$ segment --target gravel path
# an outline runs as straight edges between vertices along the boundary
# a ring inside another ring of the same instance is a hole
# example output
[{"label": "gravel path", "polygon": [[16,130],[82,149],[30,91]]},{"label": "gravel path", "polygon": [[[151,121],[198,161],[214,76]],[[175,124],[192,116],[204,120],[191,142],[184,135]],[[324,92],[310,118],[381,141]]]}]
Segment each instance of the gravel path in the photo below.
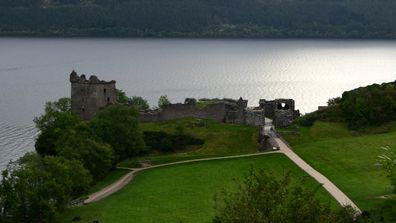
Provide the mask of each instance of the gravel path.
[{"label": "gravel path", "polygon": [[88,196],[87,200],[84,200],[84,204],[87,204],[98,201],[116,192],[122,188],[132,180],[137,173],[144,170],[156,168],[160,167],[171,166],[181,164],[213,160],[219,160],[239,158],[247,157],[258,156],[276,153],[281,153],[281,151],[274,151],[270,152],[266,152],[250,154],[239,155],[219,157],[204,158],[198,159],[180,161],[169,163],[139,168],[118,167],[118,169],[126,169],[131,171],[120,179],[108,186],[99,191]]},{"label": "gravel path", "polygon": [[323,185],[323,186],[337,201],[337,202],[343,206],[351,205],[356,211],[361,212],[361,211],[350,198],[346,195],[334,184],[327,178],[313,168],[296,154],[292,151],[290,147],[280,139],[276,138],[275,140],[277,141],[280,147],[280,151],[284,154],[298,166],[317,181],[318,182]]},{"label": "gravel path", "polygon": [[283,153],[298,166],[322,185],[337,201],[339,203],[343,206],[349,205],[359,212],[361,212],[359,208],[355,205],[353,201],[346,196],[339,188],[323,175],[314,169],[296,154],[292,151],[290,147],[280,139],[276,138],[277,143],[279,144],[280,150],[276,151],[261,153],[220,157],[206,158],[190,160],[181,161],[157,165],[139,168],[117,167],[120,169],[127,169],[132,171],[130,172],[112,184],[95,193],[90,195],[84,202],[84,204],[87,204],[98,201],[116,192],[122,188],[132,180],[137,173],[144,170],[149,169],[167,166],[171,166],[180,164],[189,163],[212,160],[218,160],[238,158],[256,156],[258,156],[275,153]]}]

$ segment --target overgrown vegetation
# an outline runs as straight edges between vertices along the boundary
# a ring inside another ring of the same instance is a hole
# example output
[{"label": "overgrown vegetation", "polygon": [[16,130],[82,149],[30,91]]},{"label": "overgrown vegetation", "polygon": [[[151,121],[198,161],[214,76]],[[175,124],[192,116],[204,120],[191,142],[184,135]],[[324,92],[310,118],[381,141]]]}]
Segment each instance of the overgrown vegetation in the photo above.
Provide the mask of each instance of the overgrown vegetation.
[{"label": "overgrown vegetation", "polygon": [[146,110],[150,108],[148,102],[143,98],[139,96],[135,96],[129,97],[126,95],[124,91],[117,89],[117,102],[118,104],[130,106],[136,109],[137,111]]},{"label": "overgrown vegetation", "polygon": [[335,1],[321,0],[262,0],[193,0],[187,1],[165,0],[156,1],[138,0],[0,0],[0,35],[42,35],[65,36],[125,36],[188,37],[300,37],[351,38],[396,38],[395,12],[396,2],[389,0],[339,0]]},{"label": "overgrown vegetation", "polygon": [[167,96],[168,95],[161,95],[158,101],[158,106],[159,108],[163,108],[172,103],[170,101]]},{"label": "overgrown vegetation", "polygon": [[298,119],[297,123],[303,126],[312,126],[316,120],[338,122],[345,122],[351,130],[365,130],[366,128],[377,127],[395,120],[396,116],[396,84],[392,82],[393,83],[376,84],[370,85],[366,87],[362,87],[349,91],[344,92],[341,98],[336,98],[328,100],[328,107],[305,115]]},{"label": "overgrown vegetation", "polygon": [[295,185],[291,185],[291,178],[289,173],[279,178],[262,170],[256,171],[252,170],[238,186],[237,191],[225,191],[221,198],[218,215],[213,219],[213,223],[264,223],[268,222],[287,223],[348,223],[357,222],[355,218],[357,212],[351,207],[333,209],[328,205],[321,203],[315,196],[317,189],[310,187],[303,181]]},{"label": "overgrown vegetation", "polygon": [[191,145],[201,145],[205,142],[201,139],[196,138],[191,135],[180,132],[176,134],[170,134],[163,131],[144,131],[144,140],[146,143],[149,150],[155,151],[168,152],[172,152],[183,149]]},{"label": "overgrown vegetation", "polygon": [[53,218],[56,213],[64,210],[71,199],[76,198],[87,192],[91,181],[91,177],[89,173],[78,160],[69,161],[61,157],[56,157],[50,156],[44,157],[31,153],[24,156],[15,162],[11,162],[3,172],[0,187],[0,222],[36,223],[47,222]]},{"label": "overgrown vegetation", "polygon": [[142,133],[139,127],[138,120],[138,112],[131,107],[119,105],[111,106],[101,111],[91,120],[89,124],[92,128],[92,132],[99,138],[112,146],[115,155],[116,161],[118,161],[140,154],[144,153],[146,149]]},{"label": "overgrown vegetation", "polygon": [[[251,153],[257,152],[258,148],[257,139],[258,141],[258,132],[257,128],[250,126],[225,124],[210,120],[191,118],[185,118],[176,120],[151,123],[141,123],[140,126],[143,132],[163,132],[170,136],[185,135],[195,138],[192,140],[197,142],[197,144],[193,143],[186,145],[184,149],[171,153],[168,153],[153,151],[140,157],[135,157],[124,161],[119,164],[121,166],[135,167],[139,165],[139,160],[148,159],[154,164],[159,164],[183,160],[232,155]],[[145,144],[151,144],[147,140]],[[199,143],[202,139],[203,144]]]},{"label": "overgrown vegetation", "polygon": [[89,122],[82,121],[79,116],[71,111],[70,99],[62,98],[55,102],[47,102],[45,109],[45,113],[34,120],[40,132],[35,145],[37,154],[27,154],[16,162],[11,162],[3,173],[3,178],[0,184],[0,222],[48,222],[56,213],[64,210],[71,200],[86,194],[91,185],[106,177],[115,166],[116,162],[147,152],[143,136],[138,124],[138,113],[133,106],[122,105],[125,97],[121,94],[118,105],[114,105],[102,110]]},{"label": "overgrown vegetation", "polygon": [[375,84],[366,87],[362,87],[354,90],[345,92],[343,93],[340,105],[344,116],[350,128],[356,129],[367,126],[377,126],[387,122],[395,120],[396,116],[396,94],[395,83],[381,84],[383,85]]}]

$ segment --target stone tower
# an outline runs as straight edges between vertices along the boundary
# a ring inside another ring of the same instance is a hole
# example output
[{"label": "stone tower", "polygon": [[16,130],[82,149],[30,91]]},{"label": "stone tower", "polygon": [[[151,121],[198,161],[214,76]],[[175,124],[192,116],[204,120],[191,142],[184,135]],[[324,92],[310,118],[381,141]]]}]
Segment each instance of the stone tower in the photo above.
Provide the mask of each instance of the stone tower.
[{"label": "stone tower", "polygon": [[84,120],[88,120],[92,119],[99,110],[105,107],[116,103],[116,96],[117,94],[114,80],[110,81],[100,81],[97,77],[93,75],[87,80],[85,75],[80,76],[73,70],[70,75],[71,89],[71,105],[72,111],[76,112]]}]

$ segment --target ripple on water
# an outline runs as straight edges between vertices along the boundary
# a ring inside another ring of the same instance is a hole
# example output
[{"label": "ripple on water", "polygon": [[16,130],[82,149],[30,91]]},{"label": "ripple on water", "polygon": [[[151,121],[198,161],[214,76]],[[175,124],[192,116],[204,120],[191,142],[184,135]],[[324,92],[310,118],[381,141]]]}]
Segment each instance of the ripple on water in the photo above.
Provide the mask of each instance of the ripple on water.
[{"label": "ripple on water", "polygon": [[34,141],[38,133],[37,129],[33,126],[27,126],[13,125],[9,123],[4,123],[0,122],[0,170],[2,170],[6,167],[7,163],[11,160],[15,160],[25,154],[26,152],[34,150]]}]

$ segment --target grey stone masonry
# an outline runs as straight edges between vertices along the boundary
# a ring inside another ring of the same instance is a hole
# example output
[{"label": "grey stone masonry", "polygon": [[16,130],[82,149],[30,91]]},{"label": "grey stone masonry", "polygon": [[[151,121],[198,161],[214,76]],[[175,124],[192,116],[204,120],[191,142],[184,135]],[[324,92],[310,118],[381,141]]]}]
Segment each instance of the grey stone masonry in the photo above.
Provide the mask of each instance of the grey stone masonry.
[{"label": "grey stone masonry", "polygon": [[117,93],[115,84],[117,83],[114,80],[110,81],[104,81],[100,80],[95,76],[93,75],[87,80],[84,74],[80,76],[73,70],[70,75],[71,89],[71,105],[72,111],[76,112],[84,120],[89,120],[93,118],[98,111],[109,105],[115,104],[116,102]]}]

